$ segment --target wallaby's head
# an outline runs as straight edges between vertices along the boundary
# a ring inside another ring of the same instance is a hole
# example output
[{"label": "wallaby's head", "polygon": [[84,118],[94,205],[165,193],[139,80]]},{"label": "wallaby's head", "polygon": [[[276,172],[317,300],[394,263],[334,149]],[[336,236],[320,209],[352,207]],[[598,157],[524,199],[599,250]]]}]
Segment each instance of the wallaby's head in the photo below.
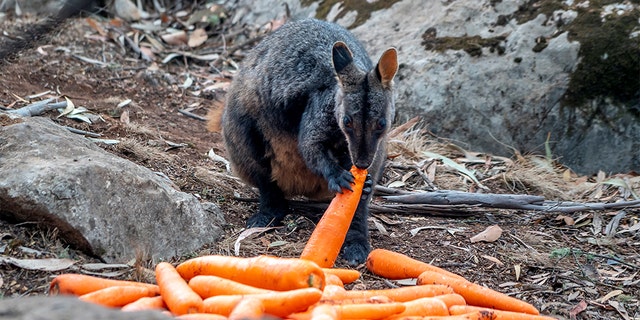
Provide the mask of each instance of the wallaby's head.
[{"label": "wallaby's head", "polygon": [[393,79],[398,69],[397,52],[394,48],[387,49],[382,55],[376,66],[371,70],[361,70],[354,62],[352,53],[344,42],[336,42],[333,47],[332,55],[333,65],[339,87],[336,97],[336,107],[335,112],[337,121],[346,138],[351,158],[354,165],[359,168],[368,168],[372,163],[380,144],[384,139],[389,127],[393,121],[395,110],[393,94]]}]

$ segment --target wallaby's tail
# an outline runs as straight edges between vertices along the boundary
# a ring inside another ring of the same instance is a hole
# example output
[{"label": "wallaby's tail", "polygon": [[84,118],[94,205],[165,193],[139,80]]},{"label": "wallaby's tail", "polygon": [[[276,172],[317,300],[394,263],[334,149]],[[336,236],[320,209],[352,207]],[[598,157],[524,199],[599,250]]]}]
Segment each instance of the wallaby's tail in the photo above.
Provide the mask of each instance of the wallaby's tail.
[{"label": "wallaby's tail", "polygon": [[91,9],[95,0],[67,0],[58,13],[48,18],[43,21],[27,27],[27,30],[14,39],[3,41],[0,45],[0,63],[4,62],[22,51],[30,48],[36,45],[43,39],[47,37],[49,33],[56,29],[63,22],[67,19],[78,14],[83,11]]},{"label": "wallaby's tail", "polygon": [[221,127],[222,116],[224,111],[224,104],[222,101],[216,100],[208,111],[206,118],[207,118],[207,128],[210,132],[214,132],[221,133],[222,128]]}]

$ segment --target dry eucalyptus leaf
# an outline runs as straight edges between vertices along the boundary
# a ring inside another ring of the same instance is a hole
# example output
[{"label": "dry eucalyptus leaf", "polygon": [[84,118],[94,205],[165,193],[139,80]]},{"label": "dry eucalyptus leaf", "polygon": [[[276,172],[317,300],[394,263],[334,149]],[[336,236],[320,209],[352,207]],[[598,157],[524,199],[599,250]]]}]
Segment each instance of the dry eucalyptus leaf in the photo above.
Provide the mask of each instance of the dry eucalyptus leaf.
[{"label": "dry eucalyptus leaf", "polygon": [[197,47],[203,44],[208,38],[208,36],[205,30],[201,28],[198,28],[193,31],[190,35],[188,41],[188,46],[194,48],[192,47]]},{"label": "dry eucalyptus leaf", "polygon": [[187,35],[185,31],[181,30],[176,32],[171,33],[162,35],[161,38],[168,44],[179,46],[187,43],[188,39]]},{"label": "dry eucalyptus leaf", "polygon": [[504,266],[504,263],[498,259],[494,257],[487,255],[482,255],[482,257],[500,266]]},{"label": "dry eucalyptus leaf", "polygon": [[493,242],[500,238],[501,235],[503,230],[497,225],[488,226],[485,230],[470,238],[470,242],[474,243],[482,241],[487,242]]},{"label": "dry eucalyptus leaf", "polygon": [[258,227],[254,228],[250,228],[245,230],[241,233],[240,234],[234,244],[234,254],[237,256],[241,255],[240,254],[240,245],[241,241],[254,234],[259,233],[257,234],[261,233],[277,228],[275,227]]},{"label": "dry eucalyptus leaf", "polygon": [[67,269],[77,262],[69,259],[55,259],[51,258],[41,259],[20,259],[4,256],[0,257],[0,264],[10,264],[23,269],[29,270],[52,271],[59,271]]},{"label": "dry eucalyptus leaf", "polygon": [[563,220],[566,226],[571,226],[575,225],[575,222],[573,218],[569,216],[563,215],[559,215],[554,219],[557,220]]}]

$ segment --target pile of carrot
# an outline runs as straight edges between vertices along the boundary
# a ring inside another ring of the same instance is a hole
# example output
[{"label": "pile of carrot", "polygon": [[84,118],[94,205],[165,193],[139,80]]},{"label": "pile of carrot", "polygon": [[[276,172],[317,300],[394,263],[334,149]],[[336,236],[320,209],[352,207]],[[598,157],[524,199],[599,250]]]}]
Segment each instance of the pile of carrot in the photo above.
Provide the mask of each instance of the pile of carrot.
[{"label": "pile of carrot", "polygon": [[353,168],[352,172],[355,179],[352,189],[336,195],[316,229],[324,231],[312,235],[300,258],[283,258],[268,256],[245,258],[214,255],[194,258],[174,266],[166,262],[158,263],[155,270],[156,284],[107,279],[82,274],[63,274],[54,278],[49,289],[50,294],[69,294],[78,296],[81,300],[119,309],[123,311],[158,310],[179,319],[257,319],[268,316],[299,320],[368,319],[467,319],[513,319],[548,320],[553,318],[541,316],[535,307],[525,302],[471,282],[458,275],[398,253],[382,249],[374,249],[367,258],[366,266],[371,273],[390,279],[417,278],[417,285],[380,290],[346,290],[343,285],[359,280],[360,274],[357,270],[332,268],[345,237],[339,237],[345,235],[359,201],[367,171]]}]

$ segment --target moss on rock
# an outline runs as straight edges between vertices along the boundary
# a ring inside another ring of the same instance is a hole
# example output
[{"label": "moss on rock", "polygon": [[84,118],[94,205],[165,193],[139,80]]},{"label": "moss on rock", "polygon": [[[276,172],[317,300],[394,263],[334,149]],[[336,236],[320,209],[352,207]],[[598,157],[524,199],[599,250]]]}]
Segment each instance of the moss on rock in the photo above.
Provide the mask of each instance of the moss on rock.
[{"label": "moss on rock", "polygon": [[354,28],[362,24],[370,18],[372,12],[373,12],[391,7],[395,3],[401,0],[380,0],[372,2],[365,0],[351,0],[347,1],[341,0],[323,0],[319,1],[309,0],[302,0],[301,2],[303,6],[309,6],[314,3],[318,2],[319,4],[316,14],[316,17],[320,19],[326,19],[332,7],[338,3],[341,3],[342,11],[337,16],[337,18],[342,18],[347,12],[354,11],[358,13],[355,21],[349,28]]}]

